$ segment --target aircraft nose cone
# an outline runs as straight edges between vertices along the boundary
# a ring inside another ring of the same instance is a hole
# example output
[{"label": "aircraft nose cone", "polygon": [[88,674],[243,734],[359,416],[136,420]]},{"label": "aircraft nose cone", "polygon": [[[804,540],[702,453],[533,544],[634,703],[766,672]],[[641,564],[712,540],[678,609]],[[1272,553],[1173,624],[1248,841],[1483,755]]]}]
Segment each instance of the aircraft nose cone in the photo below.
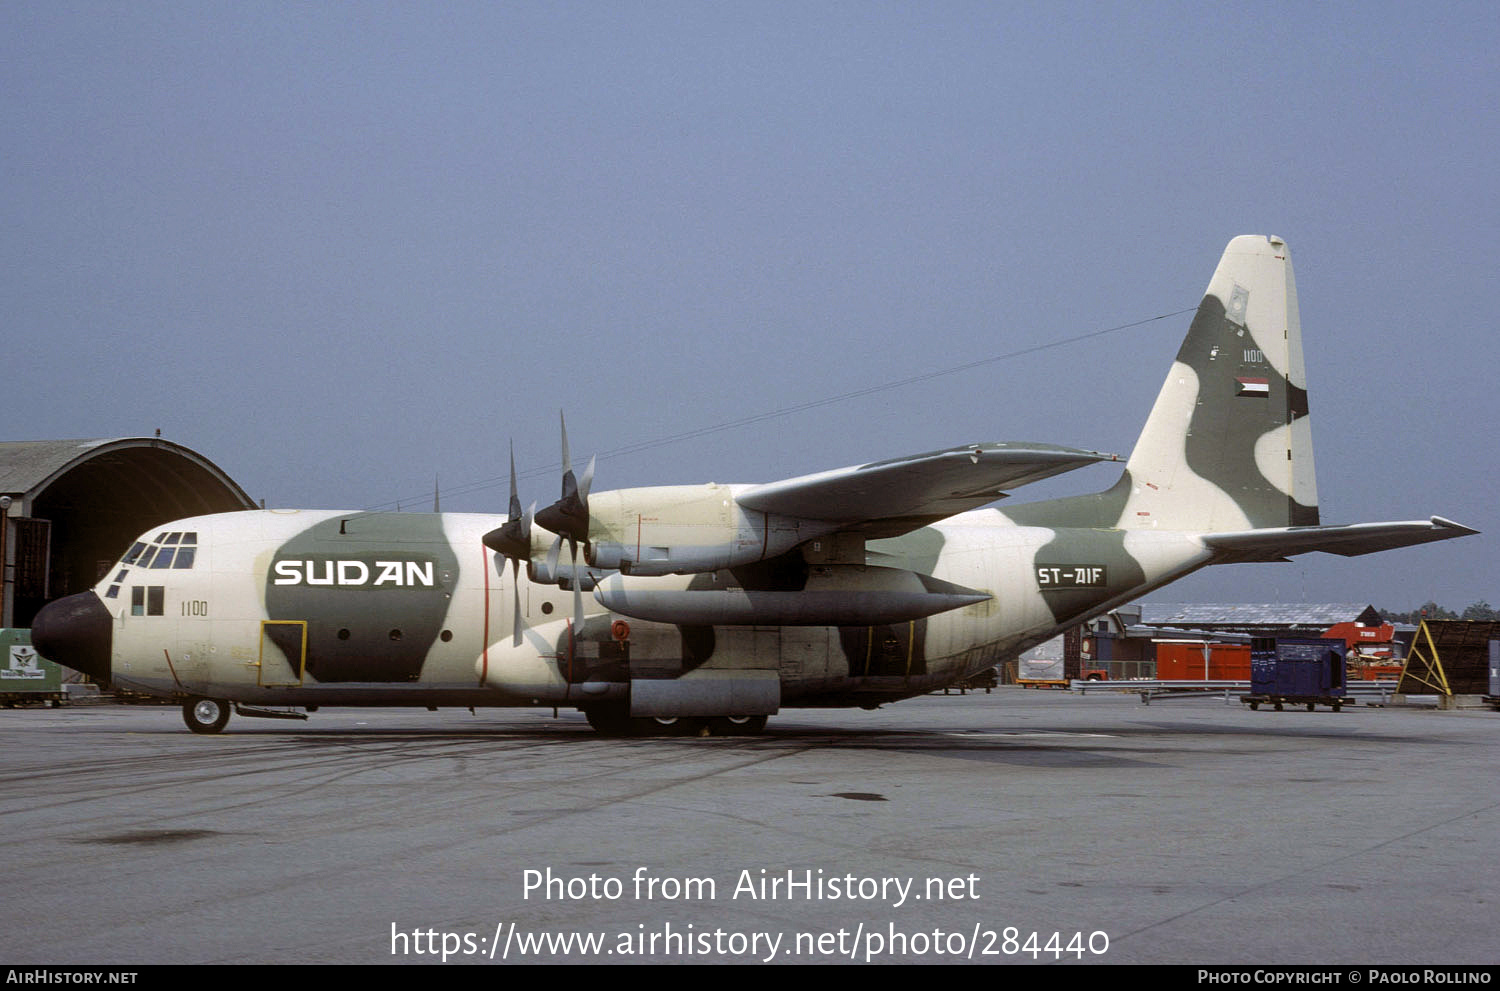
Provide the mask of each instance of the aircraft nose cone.
[{"label": "aircraft nose cone", "polygon": [[34,618],[31,633],[32,645],[44,658],[79,671],[99,680],[106,680],[110,677],[112,628],[110,613],[94,592],[85,592],[61,598],[45,605]]}]

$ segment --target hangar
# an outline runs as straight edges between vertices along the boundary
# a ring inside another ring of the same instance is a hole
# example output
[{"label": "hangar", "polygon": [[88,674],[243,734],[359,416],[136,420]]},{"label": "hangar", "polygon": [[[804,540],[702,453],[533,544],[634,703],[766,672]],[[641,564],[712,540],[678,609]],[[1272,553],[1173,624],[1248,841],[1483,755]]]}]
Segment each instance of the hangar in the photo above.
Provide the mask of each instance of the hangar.
[{"label": "hangar", "polygon": [[45,602],[90,588],[140,533],[159,523],[188,516],[254,508],[254,503],[238,484],[210,460],[188,448],[157,437],[0,442],[0,627],[26,627]]}]

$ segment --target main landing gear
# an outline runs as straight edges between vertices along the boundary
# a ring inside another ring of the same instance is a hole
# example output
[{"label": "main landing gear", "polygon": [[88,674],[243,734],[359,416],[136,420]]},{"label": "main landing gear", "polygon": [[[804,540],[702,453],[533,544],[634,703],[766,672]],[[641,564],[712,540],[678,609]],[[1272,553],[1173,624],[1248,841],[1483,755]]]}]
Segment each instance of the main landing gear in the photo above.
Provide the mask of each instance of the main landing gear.
[{"label": "main landing gear", "polygon": [[678,736],[708,735],[719,736],[733,736],[756,735],[763,731],[768,716],[672,717],[631,717],[623,706],[594,706],[584,710],[590,725],[602,735],[619,737]]}]

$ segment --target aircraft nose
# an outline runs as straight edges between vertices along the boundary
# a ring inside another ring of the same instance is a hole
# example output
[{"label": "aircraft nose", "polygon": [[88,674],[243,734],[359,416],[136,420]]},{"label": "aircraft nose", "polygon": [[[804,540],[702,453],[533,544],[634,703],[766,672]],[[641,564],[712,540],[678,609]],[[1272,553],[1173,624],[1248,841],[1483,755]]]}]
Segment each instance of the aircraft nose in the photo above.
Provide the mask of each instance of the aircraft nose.
[{"label": "aircraft nose", "polygon": [[79,671],[99,680],[106,680],[110,677],[112,631],[110,614],[94,592],[84,592],[59,599],[45,605],[34,618],[31,631],[32,645],[44,658]]}]

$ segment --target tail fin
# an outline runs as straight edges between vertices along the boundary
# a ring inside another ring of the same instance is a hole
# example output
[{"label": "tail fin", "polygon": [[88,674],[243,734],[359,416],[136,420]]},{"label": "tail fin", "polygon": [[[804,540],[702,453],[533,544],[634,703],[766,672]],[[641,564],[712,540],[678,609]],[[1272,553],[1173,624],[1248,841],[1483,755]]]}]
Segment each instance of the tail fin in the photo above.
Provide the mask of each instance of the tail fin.
[{"label": "tail fin", "polygon": [[1126,467],[1132,490],[1119,526],[1211,531],[1318,524],[1319,520],[1297,298],[1290,256],[1285,243],[1278,237],[1244,236],[1234,238],[1225,251]]},{"label": "tail fin", "polygon": [[1227,246],[1119,482],[1106,493],[1006,508],[1006,513],[1020,523],[1215,532],[1317,524],[1319,520],[1297,299],[1289,252],[1279,237],[1239,236]]}]

